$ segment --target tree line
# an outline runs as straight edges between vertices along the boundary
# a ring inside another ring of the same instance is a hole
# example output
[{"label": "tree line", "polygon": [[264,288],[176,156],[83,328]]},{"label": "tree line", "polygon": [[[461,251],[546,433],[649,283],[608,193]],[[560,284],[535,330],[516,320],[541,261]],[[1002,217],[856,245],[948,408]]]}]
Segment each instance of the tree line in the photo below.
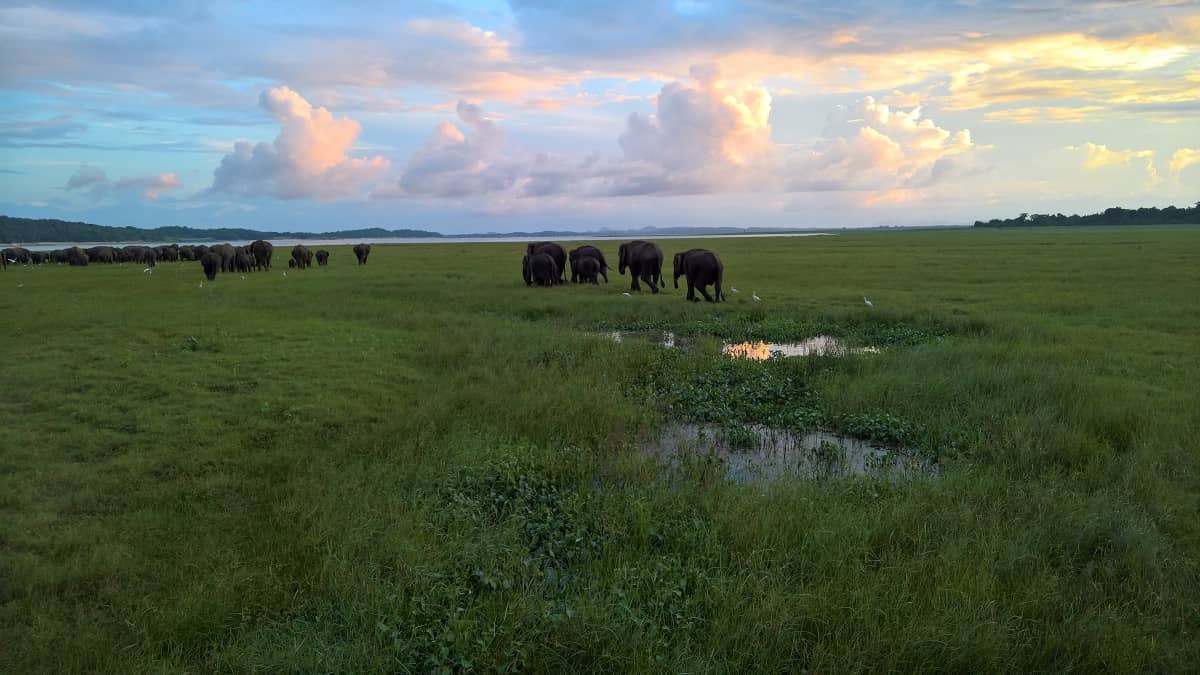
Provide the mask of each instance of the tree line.
[{"label": "tree line", "polygon": [[133,227],[110,227],[81,222],[52,219],[32,219],[0,215],[0,242],[22,243],[45,242],[129,242],[254,240],[259,239],[352,239],[406,237],[441,237],[439,233],[424,230],[371,228],[322,233],[302,232],[270,232],[239,228],[203,229],[179,226],[168,226],[149,229]]},{"label": "tree line", "polygon": [[991,227],[1084,226],[1157,225],[1180,224],[1200,224],[1200,201],[1195,206],[1182,208],[1170,206],[1161,209],[1156,207],[1146,207],[1135,209],[1126,209],[1118,207],[1109,208],[1102,212],[1087,215],[1041,214],[1022,213],[1014,218],[1005,219],[979,220],[974,223],[974,227]]}]

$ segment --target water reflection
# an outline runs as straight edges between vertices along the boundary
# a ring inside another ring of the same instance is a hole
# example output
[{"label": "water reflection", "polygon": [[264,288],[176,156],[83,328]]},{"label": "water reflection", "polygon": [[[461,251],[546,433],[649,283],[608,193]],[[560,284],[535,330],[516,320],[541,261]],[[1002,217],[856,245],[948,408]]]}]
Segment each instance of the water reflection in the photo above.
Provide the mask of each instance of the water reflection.
[{"label": "water reflection", "polygon": [[763,483],[785,478],[824,480],[866,476],[896,480],[938,477],[936,465],[904,452],[873,445],[865,441],[824,431],[794,432],[755,425],[727,429],[711,425],[673,424],[662,429],[657,438],[642,444],[641,451],[656,458],[669,473],[679,473],[689,462],[702,461],[717,465],[726,480],[739,483]]}]

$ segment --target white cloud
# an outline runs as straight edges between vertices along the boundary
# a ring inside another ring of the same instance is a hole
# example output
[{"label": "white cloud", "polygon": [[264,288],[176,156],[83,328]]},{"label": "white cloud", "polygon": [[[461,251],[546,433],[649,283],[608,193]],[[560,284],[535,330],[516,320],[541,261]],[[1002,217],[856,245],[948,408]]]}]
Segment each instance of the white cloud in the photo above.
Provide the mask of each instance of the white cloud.
[{"label": "white cloud", "polygon": [[457,111],[464,130],[448,121],[440,123],[426,144],[410,158],[403,173],[393,184],[374,193],[376,197],[458,198],[504,194],[507,198],[567,194],[589,197],[736,192],[790,192],[852,190],[919,190],[971,169],[970,158],[978,148],[966,130],[951,132],[922,117],[919,108],[898,111],[869,97],[834,114],[822,138],[808,145],[787,147],[774,144],[771,138],[771,95],[762,87],[729,85],[715,66],[695,66],[690,81],[670,83],[661,88],[654,114],[631,113],[617,142],[623,153],[620,158],[575,158],[505,150],[503,130],[477,106],[460,101]]},{"label": "white cloud", "polygon": [[1200,165],[1200,148],[1179,148],[1172,156],[1169,162],[1169,170],[1172,175],[1177,175],[1189,166],[1196,165]]},{"label": "white cloud", "polygon": [[346,154],[360,133],[360,123],[348,118],[338,118],[323,107],[314,107],[297,93],[285,86],[264,91],[258,102],[283,126],[273,143],[260,142],[255,145],[245,141],[236,142],[233,152],[225,156],[215,171],[211,190],[245,196],[269,195],[281,199],[312,197],[331,198],[350,195],[358,192],[387,169],[389,162],[380,155],[362,160]]},{"label": "white cloud", "polygon": [[919,106],[907,111],[896,110],[867,96],[852,107],[841,108],[831,115],[821,139],[806,147],[798,148],[787,164],[787,186],[790,191],[859,190],[888,190],[921,188],[970,170],[970,157],[981,147],[974,143],[968,130],[950,131],[937,126],[931,119],[922,118]]},{"label": "white cloud", "polygon": [[1155,154],[1154,150],[1112,150],[1105,145],[1086,142],[1079,146],[1068,146],[1066,150],[1083,154],[1082,166],[1086,169],[1101,169],[1109,167],[1128,166],[1137,161],[1142,161],[1147,178],[1151,182],[1158,182],[1160,178],[1154,164]]}]

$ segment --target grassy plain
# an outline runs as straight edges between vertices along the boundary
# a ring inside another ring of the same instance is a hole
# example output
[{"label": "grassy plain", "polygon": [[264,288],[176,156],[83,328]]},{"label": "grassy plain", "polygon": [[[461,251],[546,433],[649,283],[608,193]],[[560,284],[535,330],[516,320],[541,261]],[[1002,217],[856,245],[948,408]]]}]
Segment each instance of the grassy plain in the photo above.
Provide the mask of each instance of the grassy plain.
[{"label": "grassy plain", "polygon": [[[518,243],[375,246],[366,268],[338,247],[327,269],[222,276],[202,287],[199,263],[162,264],[150,275],[137,266],[11,268],[0,276],[0,645],[0,672],[589,670],[650,671],[1187,671],[1200,665],[1200,349],[1200,228],[1171,228],[849,233],[826,237],[661,242],[667,253],[703,244],[725,260],[728,304],[685,304],[681,291],[626,297],[628,276],[601,287],[524,288]],[[836,427],[905,444],[941,463],[936,481],[794,481],[767,486],[726,484],[701,465],[670,481],[634,449],[639,439],[673,418]],[[830,331],[858,344],[882,344],[881,355],[729,363],[715,350],[715,337],[795,339]],[[663,327],[698,339],[698,348],[683,352],[597,338],[600,329]]]}]

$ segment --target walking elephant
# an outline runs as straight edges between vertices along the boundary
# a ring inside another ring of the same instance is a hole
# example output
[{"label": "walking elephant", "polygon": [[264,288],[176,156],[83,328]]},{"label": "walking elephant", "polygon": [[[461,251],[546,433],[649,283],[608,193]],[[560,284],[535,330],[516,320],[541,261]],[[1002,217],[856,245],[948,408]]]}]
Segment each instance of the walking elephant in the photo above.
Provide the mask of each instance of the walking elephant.
[{"label": "walking elephant", "polygon": [[312,251],[305,246],[301,245],[296,245],[292,250],[292,258],[295,262],[295,267],[299,269],[303,269],[312,266],[313,255]]},{"label": "walking elephant", "polygon": [[580,259],[588,257],[593,258],[598,262],[599,268],[598,274],[603,277],[607,284],[608,280],[607,274],[608,266],[603,254],[598,248],[590,245],[584,245],[570,251],[569,256],[571,271],[571,281],[576,283],[578,275],[577,266]]},{"label": "walking elephant", "polygon": [[561,277],[557,264],[552,256],[546,253],[525,254],[522,261],[523,275],[526,285],[551,286],[561,283]]},{"label": "walking elephant", "polygon": [[565,281],[565,275],[567,260],[567,256],[565,251],[559,244],[548,241],[529,243],[526,250],[527,255],[545,254],[549,255],[554,261],[560,276],[560,281]]},{"label": "walking elephant", "polygon": [[598,285],[598,277],[603,271],[603,267],[600,260],[591,256],[582,256],[572,263],[573,267],[573,280],[576,280],[580,283],[589,283]]},{"label": "walking elephant", "polygon": [[371,248],[369,244],[361,243],[354,246],[353,251],[357,259],[359,265],[363,265],[367,264],[367,259],[369,255]]},{"label": "walking elephant", "polygon": [[623,276],[628,267],[632,276],[631,290],[640,291],[639,279],[649,285],[652,292],[657,294],[660,283],[665,288],[665,283],[662,279],[663,254],[661,248],[652,242],[637,240],[619,245],[619,273]]},{"label": "walking elephant", "polygon": [[329,251],[323,250],[319,250],[315,253],[318,266],[327,266],[330,255]]},{"label": "walking elephant", "polygon": [[256,270],[270,270],[273,253],[273,245],[269,242],[260,239],[253,242],[249,246],[250,252],[254,255]]},{"label": "walking elephant", "polygon": [[[674,255],[673,262],[674,287],[678,289],[678,280],[680,276],[686,276],[687,290],[686,300],[696,302],[700,300],[694,295],[697,289],[707,302],[721,302],[724,298],[722,287],[723,275],[723,264],[716,254],[706,249],[692,249]],[[714,296],[710,296],[705,288],[711,284],[714,288]]]},{"label": "walking elephant", "polygon": [[215,280],[217,274],[222,268],[222,256],[218,253],[214,251],[210,251],[201,256],[200,261],[206,278],[210,281]]}]

